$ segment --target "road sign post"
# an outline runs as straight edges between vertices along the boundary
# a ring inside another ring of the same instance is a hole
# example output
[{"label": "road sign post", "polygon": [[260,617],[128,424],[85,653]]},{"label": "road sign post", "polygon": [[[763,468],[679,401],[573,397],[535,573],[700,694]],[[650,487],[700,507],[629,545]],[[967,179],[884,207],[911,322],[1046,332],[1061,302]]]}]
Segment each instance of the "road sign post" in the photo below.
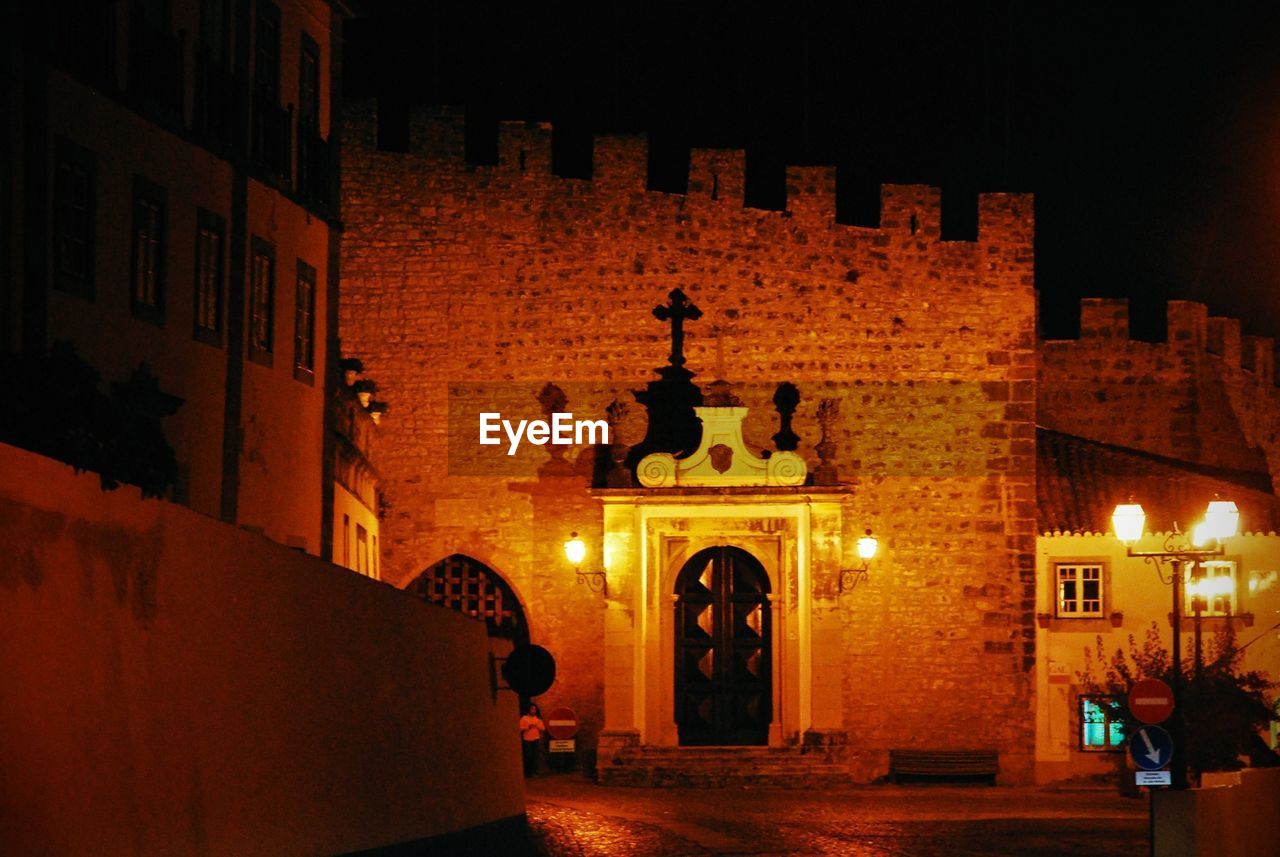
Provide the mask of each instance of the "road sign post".
[{"label": "road sign post", "polygon": [[576,713],[568,707],[559,707],[551,710],[546,719],[547,731],[550,737],[549,748],[552,758],[558,760],[556,767],[560,770],[572,770],[576,748],[575,736],[579,730],[579,723]]},{"label": "road sign post", "polygon": [[1174,699],[1173,692],[1169,685],[1159,679],[1147,678],[1135,683],[1128,696],[1128,707],[1133,716],[1144,724],[1158,724],[1167,720],[1174,710]]},{"label": "road sign post", "polygon": [[1129,742],[1129,753],[1138,768],[1143,771],[1157,771],[1168,765],[1173,756],[1174,744],[1169,732],[1158,726],[1145,724],[1134,733]]}]

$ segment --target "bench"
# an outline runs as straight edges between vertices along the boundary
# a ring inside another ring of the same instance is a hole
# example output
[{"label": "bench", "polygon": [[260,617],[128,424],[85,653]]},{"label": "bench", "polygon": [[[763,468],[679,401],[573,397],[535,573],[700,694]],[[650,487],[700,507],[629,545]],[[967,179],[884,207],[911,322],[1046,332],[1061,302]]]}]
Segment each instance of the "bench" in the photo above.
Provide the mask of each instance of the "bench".
[{"label": "bench", "polygon": [[998,752],[993,750],[890,750],[890,782],[897,783],[902,776],[958,780],[986,779],[992,786],[999,771]]}]

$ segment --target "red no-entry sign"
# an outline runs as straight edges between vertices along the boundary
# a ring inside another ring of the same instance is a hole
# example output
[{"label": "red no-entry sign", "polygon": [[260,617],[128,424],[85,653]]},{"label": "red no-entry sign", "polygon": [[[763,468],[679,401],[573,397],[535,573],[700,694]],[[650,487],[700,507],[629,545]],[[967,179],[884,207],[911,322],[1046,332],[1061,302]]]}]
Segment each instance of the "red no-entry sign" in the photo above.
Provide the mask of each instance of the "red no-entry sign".
[{"label": "red no-entry sign", "polygon": [[546,722],[548,732],[553,738],[562,740],[569,739],[575,736],[579,727],[576,714],[571,708],[561,707],[551,711],[548,716]]},{"label": "red no-entry sign", "polygon": [[1169,685],[1159,679],[1147,678],[1136,682],[1129,694],[1128,703],[1130,711],[1136,719],[1145,724],[1157,724],[1167,719],[1173,711],[1174,705],[1173,693]]}]

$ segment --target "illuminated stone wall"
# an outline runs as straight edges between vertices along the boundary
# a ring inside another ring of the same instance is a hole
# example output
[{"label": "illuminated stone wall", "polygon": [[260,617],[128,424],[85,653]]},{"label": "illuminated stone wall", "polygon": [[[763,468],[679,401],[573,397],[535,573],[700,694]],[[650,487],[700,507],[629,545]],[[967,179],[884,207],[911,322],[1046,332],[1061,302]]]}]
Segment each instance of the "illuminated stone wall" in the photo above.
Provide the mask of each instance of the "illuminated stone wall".
[{"label": "illuminated stone wall", "polygon": [[0,729],[0,837],[5,854],[348,854],[504,823],[518,828],[525,810],[512,693],[493,694],[485,630],[455,613],[169,502],[142,499],[134,487],[104,493],[95,474],[74,474],[69,466],[0,444],[0,533],[9,547],[0,558],[0,673],[6,678]]},{"label": "illuminated stone wall", "polygon": [[1168,304],[1167,342],[1153,343],[1129,339],[1128,304],[1124,299],[1089,299],[1082,302],[1080,339],[1042,342],[1040,351],[1038,408],[1040,424],[1051,429],[1205,465],[1261,473],[1280,473],[1280,391],[1275,387],[1273,339],[1241,335],[1239,320],[1208,316],[1205,304],[1175,300]]},{"label": "illuminated stone wall", "polygon": [[[768,449],[778,425],[770,400],[778,382],[792,381],[803,395],[794,425],[811,472],[818,462],[816,408],[822,397],[839,400],[836,464],[848,487],[841,543],[821,547],[853,566],[853,540],[868,526],[880,534],[884,553],[857,591],[814,608],[837,612],[841,631],[814,662],[843,671],[844,714],[856,777],[883,775],[893,747],[998,747],[1008,776],[1029,778],[1033,748],[1035,368],[1032,199],[1024,195],[983,194],[976,242],[941,241],[939,190],[922,186],[884,186],[879,228],[836,224],[833,168],[789,168],[786,212],[743,208],[743,152],[694,150],[686,195],[647,191],[644,138],[612,137],[595,140],[593,180],[564,179],[550,173],[550,129],[522,124],[502,126],[497,167],[465,164],[461,118],[446,112],[415,115],[409,153],[377,152],[372,104],[352,104],[344,139],[341,337],[344,352],[361,358],[396,403],[384,425],[378,462],[391,512],[383,523],[383,579],[404,586],[435,561],[455,552],[476,556],[508,580],[525,606],[533,639],[554,651],[561,667],[557,684],[539,701],[578,708],[590,743],[601,725],[604,613],[601,597],[576,584],[560,547],[571,530],[583,535],[596,562],[600,559],[602,509],[590,492],[594,450],[569,450],[565,475],[538,477],[549,448],[525,446],[513,459],[477,443],[478,409],[524,419],[542,415],[535,396],[547,381],[563,386],[575,416],[599,418],[614,397],[633,403],[621,433],[628,444],[644,435],[643,411],[630,398],[668,357],[670,331],[650,314],[672,288],[681,287],[705,314],[686,326],[686,353],[701,385],[721,376],[742,384],[748,446]],[[838,562],[816,569],[814,587],[834,587]]]}]

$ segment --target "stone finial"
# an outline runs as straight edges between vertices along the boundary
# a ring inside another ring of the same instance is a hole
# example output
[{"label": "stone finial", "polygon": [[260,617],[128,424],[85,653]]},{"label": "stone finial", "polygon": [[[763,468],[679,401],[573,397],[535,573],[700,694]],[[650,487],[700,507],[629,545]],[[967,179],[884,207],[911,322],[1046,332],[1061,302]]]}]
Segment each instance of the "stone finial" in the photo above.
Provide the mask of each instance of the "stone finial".
[{"label": "stone finial", "polygon": [[[544,415],[549,421],[554,413],[567,411],[568,397],[562,389],[552,382],[547,382],[536,397]],[[571,464],[565,460],[566,446],[552,443],[545,446],[550,458],[538,469],[539,475],[559,476],[571,474],[573,469]]]},{"label": "stone finial", "polygon": [[830,485],[838,482],[838,472],[834,461],[838,446],[832,438],[834,424],[839,414],[839,403],[837,399],[828,398],[820,401],[816,413],[821,432],[821,439],[815,448],[821,461],[814,472],[814,484]]},{"label": "stone finial", "polygon": [[631,406],[615,397],[605,409],[606,420],[610,428],[609,462],[604,479],[606,488],[629,488],[633,486],[632,474],[625,464],[630,450],[629,446],[621,441],[619,427],[629,414]]},{"label": "stone finial", "polygon": [[792,419],[801,398],[798,388],[792,382],[783,382],[777,388],[772,400],[780,419],[780,430],[772,436],[776,449],[780,451],[793,451],[798,447],[799,437],[792,429]]}]

